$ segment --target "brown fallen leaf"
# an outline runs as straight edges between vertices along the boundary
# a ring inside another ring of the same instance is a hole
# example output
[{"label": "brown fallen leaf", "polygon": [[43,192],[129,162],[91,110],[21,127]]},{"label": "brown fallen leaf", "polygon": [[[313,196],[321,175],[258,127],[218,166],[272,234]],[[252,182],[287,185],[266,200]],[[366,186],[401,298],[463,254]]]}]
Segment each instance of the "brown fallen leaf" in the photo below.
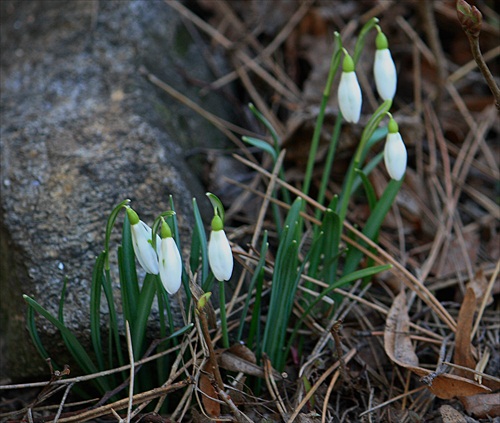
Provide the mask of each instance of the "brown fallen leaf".
[{"label": "brown fallen leaf", "polygon": [[387,354],[392,361],[418,375],[422,378],[427,381],[427,387],[433,394],[442,399],[449,399],[460,396],[469,396],[484,393],[491,393],[490,389],[471,380],[463,377],[445,373],[433,372],[418,366],[418,358],[413,348],[410,337],[410,321],[406,301],[406,296],[403,289],[395,299],[391,308],[387,316],[386,327],[384,333],[384,347]]},{"label": "brown fallen leaf", "polygon": [[[232,353],[227,350],[217,350],[217,361],[219,366],[224,369],[230,371],[241,372],[247,375],[254,376],[261,378],[265,378],[265,376],[263,368]],[[273,369],[273,378],[280,380],[284,377],[277,371]]]},{"label": "brown fallen leaf", "polygon": [[[455,348],[453,360],[455,364],[474,369],[476,365],[476,361],[472,353],[471,334],[476,306],[476,297],[474,289],[468,286],[459,313],[457,324],[457,328],[455,342]],[[460,369],[456,369],[456,375],[465,377],[470,376],[470,373]]]},{"label": "brown fallen leaf", "polygon": [[468,414],[471,414],[479,418],[494,418],[500,416],[500,392],[489,394],[482,394],[460,398],[459,398]]},{"label": "brown fallen leaf", "polygon": [[199,384],[199,389],[202,391],[201,400],[205,410],[206,414],[211,417],[219,417],[221,413],[221,408],[220,403],[216,400],[218,396],[213,386],[212,381],[214,377],[212,373],[211,375],[209,363],[204,366],[204,372],[200,373]]},{"label": "brown fallen leaf", "polygon": [[228,351],[233,354],[245,360],[254,364],[258,363],[255,355],[254,352],[245,345],[242,343],[236,343],[231,346]]}]

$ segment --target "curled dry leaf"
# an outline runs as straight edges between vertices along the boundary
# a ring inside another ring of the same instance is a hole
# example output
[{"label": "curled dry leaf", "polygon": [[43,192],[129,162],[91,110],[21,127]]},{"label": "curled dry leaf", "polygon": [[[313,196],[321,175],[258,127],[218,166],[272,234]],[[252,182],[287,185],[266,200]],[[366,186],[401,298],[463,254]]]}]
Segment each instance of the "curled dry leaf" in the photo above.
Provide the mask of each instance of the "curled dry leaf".
[{"label": "curled dry leaf", "polygon": [[[481,299],[477,298],[478,291],[470,283],[466,291],[460,310],[457,322],[457,328],[455,342],[454,363],[461,366],[469,368],[473,370],[476,368],[476,361],[474,357],[474,348],[471,342],[471,334],[474,321],[475,312],[478,303],[484,296],[483,292]],[[500,383],[491,379],[483,378],[482,383],[493,391],[500,389]],[[454,374],[467,378],[472,377],[473,373],[462,369],[456,368]]]},{"label": "curled dry leaf", "polygon": [[406,296],[404,290],[397,295],[387,316],[386,327],[384,333],[384,347],[387,354],[392,361],[418,375],[422,378],[427,377],[428,382],[427,387],[433,394],[442,399],[450,399],[459,396],[465,397],[478,394],[491,392],[490,389],[471,380],[462,377],[444,373],[434,372],[418,366],[418,358],[413,348],[410,338],[410,334],[409,317],[406,302]]},{"label": "curled dry leaf", "polygon": [[199,388],[202,393],[201,398],[202,403],[204,407],[206,414],[211,417],[219,417],[221,413],[221,408],[220,403],[216,400],[218,396],[213,386],[212,381],[214,378],[213,374],[210,369],[210,365],[207,363],[204,367],[204,372],[200,373],[199,384]]},{"label": "curled dry leaf", "polygon": [[[230,352],[233,348],[229,350],[217,350],[217,361],[219,366],[224,369],[230,371],[241,372],[247,375],[251,376],[255,376],[261,378],[265,378],[265,376],[263,368],[241,356]],[[283,376],[277,371],[273,369],[273,377],[278,380],[283,379]],[[242,349],[237,349],[240,351]]]}]

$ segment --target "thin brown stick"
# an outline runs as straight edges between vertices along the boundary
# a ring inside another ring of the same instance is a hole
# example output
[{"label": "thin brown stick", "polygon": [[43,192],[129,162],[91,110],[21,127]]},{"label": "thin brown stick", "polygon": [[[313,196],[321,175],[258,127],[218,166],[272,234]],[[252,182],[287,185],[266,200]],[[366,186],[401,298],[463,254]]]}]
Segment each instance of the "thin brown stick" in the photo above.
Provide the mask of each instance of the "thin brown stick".
[{"label": "thin brown stick", "polygon": [[[326,370],[311,388],[297,407],[294,412],[286,422],[291,423],[295,420],[302,409],[307,403],[321,385],[328,377],[331,373],[339,367],[341,361],[336,361],[330,368]],[[345,363],[348,363],[355,355],[357,351],[354,347],[343,357]]]},{"label": "thin brown stick", "polygon": [[500,112],[500,89],[495,80],[481,52],[479,42],[479,36],[481,31],[482,21],[482,13],[474,6],[471,7],[465,0],[458,0],[456,5],[458,18],[467,37],[473,57],[487,84],[494,98],[496,107]]},{"label": "thin brown stick", "polygon": [[[101,406],[101,407],[76,414],[72,416],[63,418],[58,420],[58,423],[82,423],[89,420],[109,414],[113,410],[120,410],[126,408],[129,402],[128,397],[110,404]],[[133,403],[138,404],[161,396],[165,394],[170,393],[183,388],[193,382],[189,379],[186,379],[186,380],[173,384],[167,387],[156,388],[133,396]],[[55,423],[53,419],[49,421],[45,423]]]},{"label": "thin brown stick", "polygon": [[[233,45],[232,41],[228,39],[214,28],[197,16],[186,7],[178,1],[164,0],[165,3],[190,20],[198,27],[212,37],[218,43],[227,49],[231,49]],[[239,50],[234,53],[235,55],[242,63],[246,65],[274,89],[291,101],[295,102],[298,98],[292,92],[279,81],[272,76],[265,70],[252,58],[243,52]]]}]

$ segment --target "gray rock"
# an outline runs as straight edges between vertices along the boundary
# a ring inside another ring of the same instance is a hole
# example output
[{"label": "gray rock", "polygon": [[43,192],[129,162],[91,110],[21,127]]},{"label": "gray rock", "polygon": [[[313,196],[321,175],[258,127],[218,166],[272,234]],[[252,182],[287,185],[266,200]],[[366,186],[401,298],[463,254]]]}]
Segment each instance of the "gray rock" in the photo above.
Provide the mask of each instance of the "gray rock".
[{"label": "gray rock", "polygon": [[[88,338],[89,291],[94,259],[103,249],[106,219],[114,206],[128,197],[142,219],[151,224],[155,215],[168,208],[168,194],[174,196],[185,237],[192,223],[191,197],[196,196],[202,203],[204,193],[193,172],[193,166],[185,163],[183,152],[194,145],[213,146],[221,135],[206,122],[152,86],[138,72],[139,66],[146,66],[152,73],[211,110],[224,116],[221,104],[207,98],[199,98],[196,90],[186,85],[178,73],[178,68],[188,68],[189,75],[204,80],[210,79],[200,52],[187,36],[176,13],[163,2],[154,0],[102,1],[1,1],[1,132],[0,299],[1,337],[0,375],[17,379],[47,375],[47,368],[33,348],[25,327],[26,305],[21,297],[24,292],[56,315],[63,279],[68,277],[65,323],[83,339]],[[50,354],[63,354],[56,346],[60,341],[53,327],[42,318],[38,323]],[[115,233],[118,238],[122,228],[117,225]]]}]

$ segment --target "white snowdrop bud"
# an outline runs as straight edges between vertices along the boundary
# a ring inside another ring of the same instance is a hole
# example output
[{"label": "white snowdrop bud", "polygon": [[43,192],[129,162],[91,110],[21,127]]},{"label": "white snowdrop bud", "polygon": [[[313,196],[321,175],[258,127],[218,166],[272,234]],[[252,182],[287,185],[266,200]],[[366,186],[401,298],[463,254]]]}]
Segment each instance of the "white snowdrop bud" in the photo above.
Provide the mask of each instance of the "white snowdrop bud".
[{"label": "white snowdrop bud", "polygon": [[347,53],[343,62],[343,70],[340,81],[338,92],[338,99],[340,111],[347,122],[356,123],[359,121],[361,112],[362,102],[362,96],[361,91],[355,71],[354,63],[351,57]]},{"label": "white snowdrop bud", "polygon": [[395,180],[400,180],[404,175],[407,163],[407,153],[406,148],[398,129],[398,125],[391,116],[388,127],[389,132],[388,133],[384,149],[384,160],[386,168],[391,178]]}]

